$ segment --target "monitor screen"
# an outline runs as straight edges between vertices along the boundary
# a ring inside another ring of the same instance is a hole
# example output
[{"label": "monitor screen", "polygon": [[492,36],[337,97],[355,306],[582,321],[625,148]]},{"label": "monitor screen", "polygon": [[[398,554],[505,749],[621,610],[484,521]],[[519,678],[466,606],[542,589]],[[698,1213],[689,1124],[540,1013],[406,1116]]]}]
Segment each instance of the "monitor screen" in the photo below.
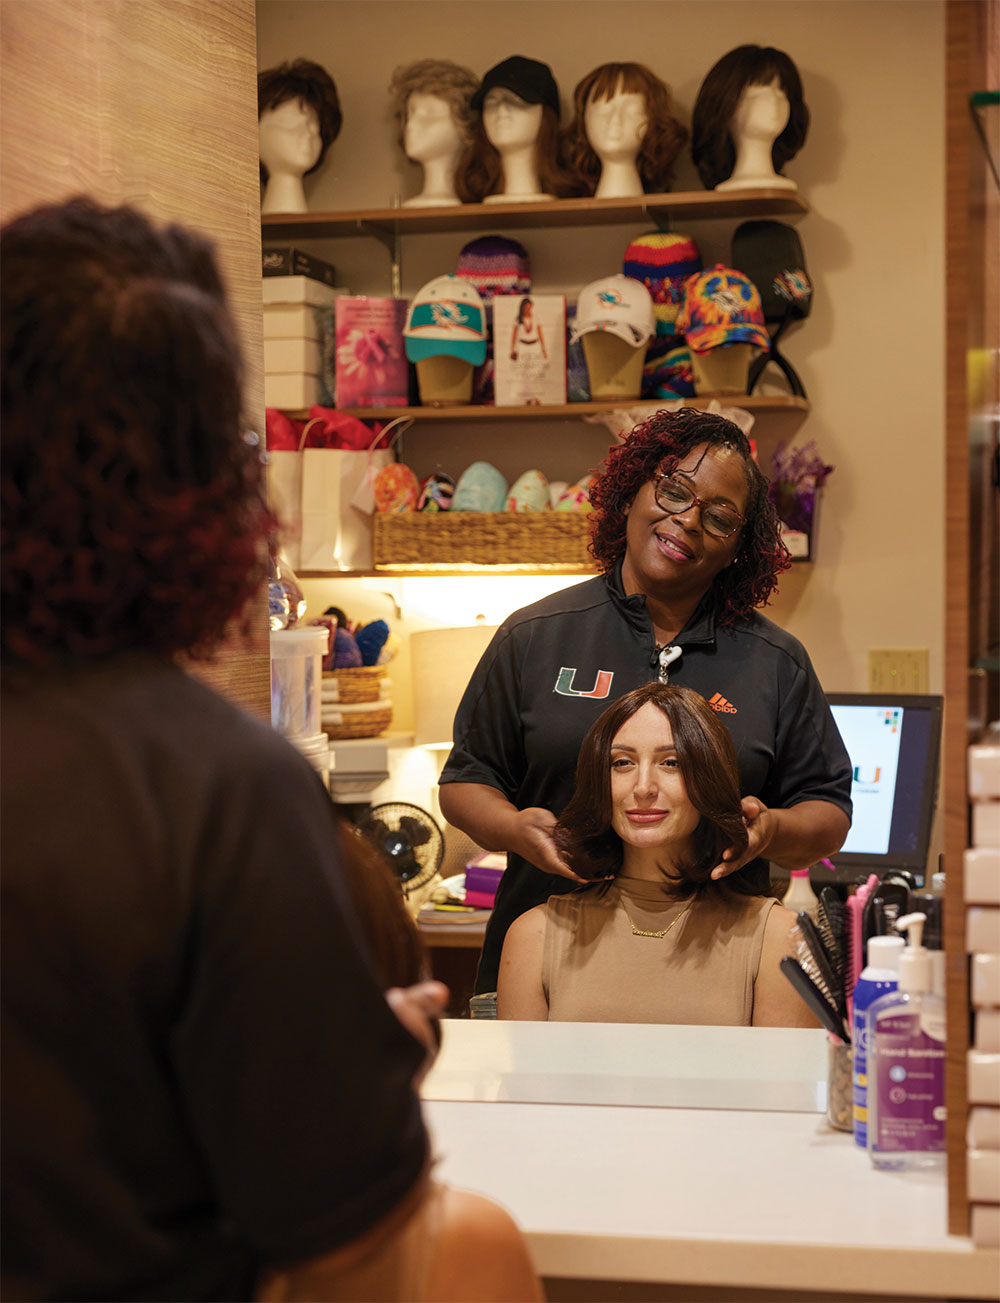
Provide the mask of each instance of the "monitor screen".
[{"label": "monitor screen", "polygon": [[853,881],[858,875],[904,868],[917,876],[919,885],[924,886],[936,796],[943,698],[933,695],[857,694],[826,694],[852,764],[853,824],[842,849],[830,858],[838,866],[838,878]]}]

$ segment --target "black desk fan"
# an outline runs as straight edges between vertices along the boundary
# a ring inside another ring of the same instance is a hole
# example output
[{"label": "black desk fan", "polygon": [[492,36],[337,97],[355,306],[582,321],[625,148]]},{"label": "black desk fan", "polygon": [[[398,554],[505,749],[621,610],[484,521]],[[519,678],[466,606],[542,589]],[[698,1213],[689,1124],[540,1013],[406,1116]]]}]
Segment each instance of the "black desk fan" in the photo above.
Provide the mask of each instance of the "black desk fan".
[{"label": "black desk fan", "polygon": [[773,362],[782,370],[794,395],[806,398],[805,389],[796,371],[779,350],[778,344],[790,325],[808,316],[812,300],[812,285],[806,270],[802,247],[797,232],[785,224],[769,220],[755,220],[742,223],[733,234],[731,264],[750,278],[760,293],[765,320],[770,329],[770,350],[754,360],[748,375],[747,392],[751,394],[769,362]]},{"label": "black desk fan", "polygon": [[416,805],[395,801],[374,806],[357,824],[359,832],[373,844],[392,868],[408,909],[415,916],[438,882],[438,874],[444,855],[444,835],[431,814]]}]

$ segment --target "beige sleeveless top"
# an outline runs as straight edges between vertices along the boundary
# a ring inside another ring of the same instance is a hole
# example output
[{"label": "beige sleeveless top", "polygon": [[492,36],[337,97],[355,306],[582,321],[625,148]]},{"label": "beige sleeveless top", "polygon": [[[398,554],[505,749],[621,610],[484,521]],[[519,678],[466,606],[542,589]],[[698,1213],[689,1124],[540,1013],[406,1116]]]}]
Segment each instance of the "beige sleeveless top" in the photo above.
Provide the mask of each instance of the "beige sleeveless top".
[{"label": "beige sleeveless top", "polygon": [[[753,989],[759,966],[765,923],[776,899],[742,896],[724,889],[681,904],[665,896],[659,884],[620,875],[615,880],[566,895],[550,897],[547,903],[542,976],[551,1021],[576,1021],[750,1026],[753,1014]],[[664,937],[634,935],[625,909],[637,928],[656,933],[677,920]]]}]

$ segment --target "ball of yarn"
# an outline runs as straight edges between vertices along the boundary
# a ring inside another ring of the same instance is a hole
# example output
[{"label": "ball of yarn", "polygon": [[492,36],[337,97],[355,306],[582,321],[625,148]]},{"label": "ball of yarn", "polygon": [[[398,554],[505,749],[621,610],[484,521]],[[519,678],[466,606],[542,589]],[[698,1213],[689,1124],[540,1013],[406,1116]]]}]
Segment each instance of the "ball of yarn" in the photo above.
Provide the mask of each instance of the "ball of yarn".
[{"label": "ball of yarn", "polygon": [[356,632],[354,638],[361,655],[361,663],[366,666],[371,666],[377,663],[382,649],[388,637],[389,631],[389,625],[383,620],[379,619],[369,623]]},{"label": "ball of yarn", "polygon": [[448,475],[441,473],[436,473],[428,476],[422,481],[416,509],[420,511],[443,511],[451,508],[455,489],[455,481]]},{"label": "ball of yarn", "polygon": [[362,665],[362,655],[354,636],[345,630],[338,628],[333,634],[333,668],[342,668],[357,667]]},{"label": "ball of yarn", "polygon": [[500,512],[505,510],[507,491],[507,482],[496,467],[486,461],[477,461],[468,467],[460,477],[456,487],[451,510],[458,511]]},{"label": "ball of yarn", "polygon": [[548,480],[542,472],[536,469],[524,471],[513,484],[506,499],[506,510],[518,512],[548,510],[551,506]]},{"label": "ball of yarn", "polygon": [[415,510],[420,490],[419,481],[410,467],[402,463],[390,463],[377,473],[374,484],[374,492],[376,511],[383,513],[401,513]]}]

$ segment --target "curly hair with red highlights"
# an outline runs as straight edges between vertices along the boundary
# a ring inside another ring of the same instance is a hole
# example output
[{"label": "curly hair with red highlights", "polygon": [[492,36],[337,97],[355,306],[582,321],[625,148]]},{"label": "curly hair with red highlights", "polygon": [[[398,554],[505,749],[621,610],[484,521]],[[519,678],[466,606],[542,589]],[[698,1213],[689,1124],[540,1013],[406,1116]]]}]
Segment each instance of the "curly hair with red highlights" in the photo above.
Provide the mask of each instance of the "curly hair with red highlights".
[{"label": "curly hair with red highlights", "polygon": [[141,213],[80,198],[34,210],[8,223],[1,232],[0,345],[3,387],[0,399],[0,602],[3,660],[40,664],[105,657],[128,649],[207,655],[264,583],[275,524],[266,504],[260,449],[242,432],[242,358],[210,242],[177,224],[157,229]]},{"label": "curly hair with red highlights", "polygon": [[710,590],[719,624],[730,625],[747,618],[754,609],[767,604],[777,587],[778,576],[791,565],[790,556],[780,536],[780,522],[768,496],[768,482],[755,461],[748,441],[739,427],[725,417],[684,407],[674,412],[660,410],[634,428],[623,444],[611,449],[590,492],[594,518],[590,549],[602,571],[611,571],[626,554],[627,511],[640,488],[658,472],[672,472],[686,455],[699,446],[730,449],[741,457],[748,491],[740,542],[734,561],[717,575]]}]

